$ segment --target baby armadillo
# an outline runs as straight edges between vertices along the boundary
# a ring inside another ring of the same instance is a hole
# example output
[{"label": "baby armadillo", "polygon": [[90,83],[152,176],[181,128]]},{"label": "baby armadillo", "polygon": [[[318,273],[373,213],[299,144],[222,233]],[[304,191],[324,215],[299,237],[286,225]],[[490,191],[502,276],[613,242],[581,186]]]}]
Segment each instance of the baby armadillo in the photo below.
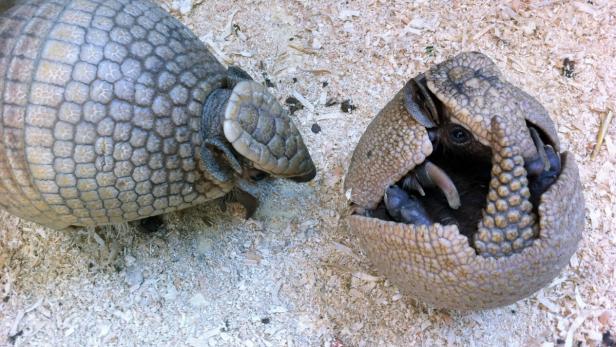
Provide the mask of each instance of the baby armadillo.
[{"label": "baby armadillo", "polygon": [[251,177],[267,174],[302,181],[312,180],[316,171],[303,140],[287,113],[267,90],[239,68],[222,66],[191,31],[149,0],[17,0],[0,15],[0,206],[16,216],[56,229],[117,223],[145,218],[188,207],[223,196],[235,189],[254,194]]},{"label": "baby armadillo", "polygon": [[354,150],[345,185],[355,209],[347,220],[351,229],[358,237],[368,256],[382,272],[409,294],[434,306],[466,310],[488,308],[509,304],[530,295],[551,282],[560,272],[575,251],[584,226],[584,201],[575,158],[568,152],[561,153],[556,129],[546,110],[531,96],[504,80],[494,63],[479,52],[465,52],[441,63],[411,79],[370,124]]}]

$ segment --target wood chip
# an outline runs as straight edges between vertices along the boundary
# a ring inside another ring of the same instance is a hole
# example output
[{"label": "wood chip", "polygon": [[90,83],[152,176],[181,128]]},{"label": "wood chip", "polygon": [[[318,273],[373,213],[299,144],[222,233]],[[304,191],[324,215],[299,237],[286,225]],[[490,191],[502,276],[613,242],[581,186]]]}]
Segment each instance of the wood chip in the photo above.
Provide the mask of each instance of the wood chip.
[{"label": "wood chip", "polygon": [[292,96],[296,98],[302,105],[312,113],[315,111],[315,108],[313,104],[309,101],[301,94],[297,91],[295,89],[292,93]]},{"label": "wood chip", "polygon": [[381,277],[377,276],[375,276],[362,272],[356,272],[354,273],[353,274],[353,278],[354,277],[367,282],[373,282],[381,280]]},{"label": "wood chip", "polygon": [[312,49],[295,45],[293,44],[288,44],[288,47],[303,53],[313,55],[318,55],[318,52]]},{"label": "wood chip", "polygon": [[602,326],[606,326],[609,325],[610,321],[610,312],[606,310],[607,311],[602,312],[600,316],[599,314],[598,320],[599,322]]},{"label": "wood chip", "polygon": [[307,68],[301,68],[300,66],[299,70],[305,72],[311,73],[317,75],[322,75],[329,74],[333,73],[328,69],[322,68],[313,69]]},{"label": "wood chip", "polygon": [[580,327],[584,322],[586,318],[585,316],[579,316],[574,320],[569,329],[566,336],[564,347],[572,347],[574,342],[573,337],[574,339],[574,334]]},{"label": "wood chip", "polygon": [[593,8],[593,7],[586,3],[585,3],[577,1],[572,3],[577,10],[586,13],[594,17],[596,17],[599,13],[598,11]]},{"label": "wood chip", "polygon": [[613,117],[613,114],[611,110],[610,110],[604,118],[601,123],[599,131],[597,137],[597,142],[595,146],[591,155],[591,160],[595,159],[599,152],[605,136],[608,130],[608,129]]}]

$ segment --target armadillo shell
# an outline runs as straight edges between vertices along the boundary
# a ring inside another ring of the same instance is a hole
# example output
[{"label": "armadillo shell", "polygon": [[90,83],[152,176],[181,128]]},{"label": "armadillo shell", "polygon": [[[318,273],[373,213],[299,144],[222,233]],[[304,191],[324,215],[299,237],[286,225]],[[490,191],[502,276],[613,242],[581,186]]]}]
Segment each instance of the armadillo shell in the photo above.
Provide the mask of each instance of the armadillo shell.
[{"label": "armadillo shell", "polygon": [[204,100],[211,90],[221,86],[225,71],[194,34],[152,2],[144,0],[25,0],[1,15],[0,22],[0,206],[19,217],[58,229],[73,225],[97,225],[137,219],[188,207],[223,195],[232,188],[229,184],[221,184],[207,178],[198,169],[199,128]]},{"label": "armadillo shell", "polygon": [[426,129],[407,113],[404,98],[404,90],[401,90],[379,113],[370,124],[362,136],[354,151],[345,181],[345,191],[350,192],[350,200],[360,206],[367,208],[375,208],[382,198],[387,187],[393,184],[415,167],[423,162],[431,154],[433,149]]},{"label": "armadillo shell", "polygon": [[539,208],[540,224],[540,234],[533,245],[516,254],[500,258],[488,258],[478,255],[465,236],[460,234],[456,226],[443,226],[439,224],[420,226],[384,221],[357,215],[348,216],[345,221],[353,234],[357,236],[363,249],[381,273],[394,283],[405,293],[435,307],[462,310],[474,310],[492,308],[513,303],[532,294],[547,285],[560,273],[576,250],[584,224],[584,215],[577,212],[584,209],[584,201],[576,162],[569,153],[563,153],[563,170],[558,180],[543,194]]}]

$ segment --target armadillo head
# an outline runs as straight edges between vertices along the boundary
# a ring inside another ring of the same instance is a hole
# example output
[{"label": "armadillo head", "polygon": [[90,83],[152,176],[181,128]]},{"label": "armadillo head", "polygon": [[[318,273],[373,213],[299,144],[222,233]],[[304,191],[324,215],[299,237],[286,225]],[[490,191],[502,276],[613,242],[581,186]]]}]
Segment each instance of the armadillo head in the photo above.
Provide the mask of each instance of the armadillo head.
[{"label": "armadillo head", "polygon": [[[256,195],[250,184],[254,181],[268,175],[290,179],[300,183],[312,180],[316,174],[316,169],[299,131],[293,123],[288,113],[264,86],[254,81],[243,71],[234,68],[229,70],[229,77],[227,83],[211,92],[204,105],[202,123],[201,165],[204,172],[209,178],[219,182],[232,182],[245,193]],[[253,205],[257,202],[251,201]]]}]

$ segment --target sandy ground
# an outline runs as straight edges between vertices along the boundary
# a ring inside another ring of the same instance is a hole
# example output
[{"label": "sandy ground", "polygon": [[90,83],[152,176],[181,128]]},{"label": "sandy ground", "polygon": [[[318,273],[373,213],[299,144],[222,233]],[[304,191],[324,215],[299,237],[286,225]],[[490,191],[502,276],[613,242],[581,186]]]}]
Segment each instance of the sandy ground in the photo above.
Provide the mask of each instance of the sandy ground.
[{"label": "sandy ground", "polygon": [[[616,338],[616,235],[614,230],[616,186],[616,149],[610,139],[616,138],[616,129],[611,125],[597,158],[590,159],[600,123],[615,106],[616,7],[613,1],[404,1],[369,0],[355,1],[198,1],[182,8],[168,0],[163,4],[206,41],[222,61],[239,65],[260,81],[267,79],[274,85],[270,90],[283,102],[292,94],[307,105],[293,115],[320,171],[315,181],[307,185],[275,180],[262,184],[261,207],[254,218],[244,222],[240,206],[232,205],[222,212],[219,204],[213,203],[167,216],[168,229],[150,236],[125,226],[69,233],[48,230],[0,212],[0,345],[31,346],[372,346],[376,345],[399,346],[614,346]],[[587,222],[583,240],[569,267],[547,288],[527,299],[501,309],[466,313],[432,309],[405,296],[372,268],[352,235],[338,224],[347,204],[341,187],[352,150],[367,124],[408,78],[463,50],[480,50],[492,58],[511,82],[523,88],[545,105],[557,124],[564,149],[572,151],[580,164],[585,191]],[[562,76],[564,57],[574,62],[572,78]],[[343,113],[340,104],[326,105],[347,100],[357,109]]]}]

